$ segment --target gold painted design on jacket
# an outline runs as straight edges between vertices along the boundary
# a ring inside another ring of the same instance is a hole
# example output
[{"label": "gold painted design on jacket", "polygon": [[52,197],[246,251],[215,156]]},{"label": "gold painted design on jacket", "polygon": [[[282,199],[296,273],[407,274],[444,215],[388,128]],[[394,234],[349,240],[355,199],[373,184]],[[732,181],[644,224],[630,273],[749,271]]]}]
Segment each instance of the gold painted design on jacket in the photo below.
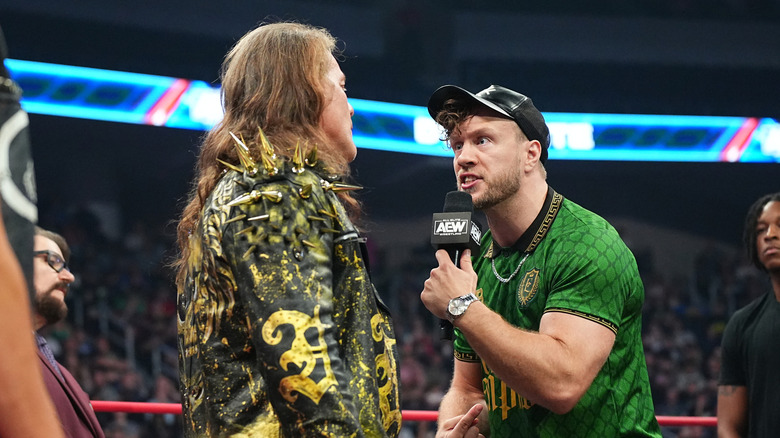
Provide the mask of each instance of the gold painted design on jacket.
[{"label": "gold painted design on jacket", "polygon": [[[279,364],[285,371],[289,371],[290,364],[296,365],[301,370],[300,374],[286,377],[281,380],[279,390],[285,399],[291,403],[296,401],[299,393],[309,398],[318,404],[323,395],[329,388],[338,384],[331,367],[330,359],[323,336],[326,327],[319,318],[319,305],[314,310],[314,317],[295,310],[281,310],[273,313],[263,325],[262,332],[264,341],[271,345],[277,345],[282,342],[284,336],[280,326],[285,325],[293,325],[295,332],[290,349],[281,355]],[[318,383],[309,377],[314,371],[317,365],[315,361],[307,361],[308,356],[322,361],[325,375]],[[305,332],[313,327],[317,332],[319,345],[310,345],[306,338]]]},{"label": "gold painted design on jacket", "polygon": [[[384,354],[380,354],[376,356],[376,374],[383,383],[378,387],[379,395],[379,407],[383,415],[383,425],[386,430],[391,430],[391,426],[396,422],[400,430],[401,418],[401,410],[391,407],[391,399],[396,401],[400,400],[399,387],[394,383],[399,380],[397,374],[397,365],[392,355]],[[385,347],[385,351],[393,351],[396,344],[395,338],[386,335],[384,328],[388,323],[381,314],[375,314],[371,319],[372,334],[375,341],[384,343]]]}]

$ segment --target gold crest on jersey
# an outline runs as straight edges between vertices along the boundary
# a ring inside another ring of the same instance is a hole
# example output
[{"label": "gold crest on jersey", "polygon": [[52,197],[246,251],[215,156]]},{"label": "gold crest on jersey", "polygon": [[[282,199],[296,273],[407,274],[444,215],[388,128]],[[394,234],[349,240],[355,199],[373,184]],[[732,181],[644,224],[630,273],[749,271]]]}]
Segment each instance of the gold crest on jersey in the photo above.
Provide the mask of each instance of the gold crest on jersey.
[{"label": "gold crest on jersey", "polygon": [[524,307],[531,303],[536,296],[538,290],[539,276],[540,270],[535,268],[530,271],[526,272],[520,284],[517,292],[517,296],[519,304]]}]

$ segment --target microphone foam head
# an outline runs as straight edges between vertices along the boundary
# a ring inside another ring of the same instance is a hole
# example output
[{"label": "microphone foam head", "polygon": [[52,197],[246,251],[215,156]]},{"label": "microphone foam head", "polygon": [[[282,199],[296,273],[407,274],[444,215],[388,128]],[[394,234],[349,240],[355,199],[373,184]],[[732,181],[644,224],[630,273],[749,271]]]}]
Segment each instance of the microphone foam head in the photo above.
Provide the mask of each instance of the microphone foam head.
[{"label": "microphone foam head", "polygon": [[451,191],[446,194],[443,212],[473,212],[473,203],[471,195],[465,192],[459,191]]}]

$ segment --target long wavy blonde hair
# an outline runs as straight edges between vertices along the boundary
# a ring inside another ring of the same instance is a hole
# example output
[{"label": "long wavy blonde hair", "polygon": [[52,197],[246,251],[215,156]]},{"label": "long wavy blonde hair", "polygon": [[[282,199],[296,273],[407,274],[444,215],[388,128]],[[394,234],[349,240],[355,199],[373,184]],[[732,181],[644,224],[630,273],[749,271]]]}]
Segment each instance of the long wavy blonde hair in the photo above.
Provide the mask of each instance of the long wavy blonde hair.
[{"label": "long wavy blonde hair", "polygon": [[[186,205],[177,226],[177,238],[180,254],[174,266],[177,270],[177,283],[183,280],[189,253],[188,245],[189,235],[194,232],[200,219],[205,201],[218,182],[224,168],[216,159],[237,165],[239,161],[230,132],[242,137],[256,159],[260,156],[257,147],[258,128],[262,129],[278,155],[292,158],[296,144],[317,145],[319,160],[335,173],[346,177],[349,173],[349,163],[325,141],[319,122],[325,103],[324,81],[331,55],[339,57],[341,52],[334,37],[325,29],[299,23],[281,22],[261,25],[244,35],[227,54],[221,69],[222,96],[225,114],[223,120],[205,135],[196,164],[196,177]],[[341,192],[339,196],[356,220],[361,207],[348,192]]]}]

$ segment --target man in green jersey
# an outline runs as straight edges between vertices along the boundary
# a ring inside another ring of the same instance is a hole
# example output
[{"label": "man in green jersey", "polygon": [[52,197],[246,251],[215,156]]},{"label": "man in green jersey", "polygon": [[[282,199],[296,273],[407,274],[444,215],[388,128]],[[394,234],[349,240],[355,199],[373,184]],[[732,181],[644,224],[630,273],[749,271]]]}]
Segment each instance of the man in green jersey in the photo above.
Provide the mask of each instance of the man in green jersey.
[{"label": "man in green jersey", "polygon": [[545,164],[550,133],[543,117],[528,97],[503,87],[493,85],[476,94],[448,84],[435,91],[428,103],[429,112],[444,129],[446,139],[454,154],[453,165],[459,190],[471,194],[475,208],[484,211],[490,230],[483,235],[479,254],[464,253],[457,268],[443,249],[436,252],[439,266],[432,270],[420,298],[436,317],[449,319],[455,326],[454,350],[456,358],[451,386],[440,406],[437,437],[485,436],[498,437],[661,437],[660,430],[655,418],[641,336],[641,310],[645,294],[634,257],[609,222],[556,193],[546,182]]}]

